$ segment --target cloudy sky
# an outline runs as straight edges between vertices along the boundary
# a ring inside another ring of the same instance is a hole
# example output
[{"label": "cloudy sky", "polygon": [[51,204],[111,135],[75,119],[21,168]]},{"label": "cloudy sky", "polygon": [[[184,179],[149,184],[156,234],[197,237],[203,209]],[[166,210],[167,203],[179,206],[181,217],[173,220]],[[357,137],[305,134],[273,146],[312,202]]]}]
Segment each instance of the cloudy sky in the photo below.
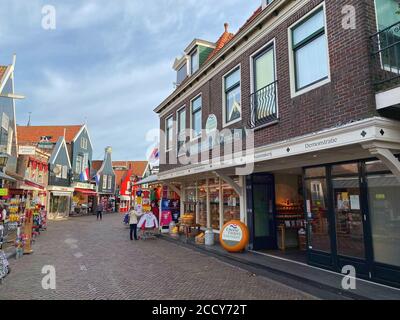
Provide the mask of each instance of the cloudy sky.
[{"label": "cloudy sky", "polygon": [[[175,75],[172,69],[173,61],[195,37],[215,42],[223,31],[223,22],[229,22],[231,32],[235,32],[260,4],[261,0],[104,0],[0,0],[0,64],[10,64],[13,52],[17,54],[15,78],[15,91],[26,96],[25,100],[17,102],[17,123],[23,125],[27,124],[29,112],[32,112],[32,125],[55,125],[88,123],[95,150],[94,159],[102,158],[105,145],[113,146],[113,156],[115,160],[144,159],[151,143],[146,140],[146,133],[157,128],[159,124],[158,118],[152,110],[172,92]],[[46,30],[42,28],[42,10],[44,5],[53,5],[56,10],[56,30]]]}]

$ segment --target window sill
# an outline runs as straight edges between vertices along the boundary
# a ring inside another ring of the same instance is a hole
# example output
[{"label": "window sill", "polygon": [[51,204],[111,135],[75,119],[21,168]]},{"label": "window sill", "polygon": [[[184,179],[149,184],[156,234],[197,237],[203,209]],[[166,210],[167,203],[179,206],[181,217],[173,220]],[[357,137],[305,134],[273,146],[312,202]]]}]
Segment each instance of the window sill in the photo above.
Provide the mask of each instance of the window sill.
[{"label": "window sill", "polygon": [[252,128],[250,129],[254,129],[252,130],[256,131],[267,128],[268,127],[275,125],[279,123],[279,119],[278,119],[276,120],[275,120],[265,124]]},{"label": "window sill", "polygon": [[232,125],[242,121],[242,118],[241,117],[237,119],[227,123],[223,123],[223,128],[226,128],[231,126]]},{"label": "window sill", "polygon": [[305,87],[305,88],[298,91],[295,91],[293,88],[292,90],[291,97],[292,99],[297,97],[314,90],[327,84],[331,82],[331,79],[329,78],[326,79],[321,81],[309,86],[310,87]]}]

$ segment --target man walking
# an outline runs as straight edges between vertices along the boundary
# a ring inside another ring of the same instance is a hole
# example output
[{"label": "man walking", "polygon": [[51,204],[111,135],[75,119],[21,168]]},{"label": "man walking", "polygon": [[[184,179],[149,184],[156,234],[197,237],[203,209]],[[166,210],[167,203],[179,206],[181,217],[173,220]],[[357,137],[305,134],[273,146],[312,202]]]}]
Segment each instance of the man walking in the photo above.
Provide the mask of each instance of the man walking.
[{"label": "man walking", "polygon": [[102,214],[104,209],[102,204],[103,203],[99,202],[97,208],[97,220],[101,219],[99,220],[102,221]]}]

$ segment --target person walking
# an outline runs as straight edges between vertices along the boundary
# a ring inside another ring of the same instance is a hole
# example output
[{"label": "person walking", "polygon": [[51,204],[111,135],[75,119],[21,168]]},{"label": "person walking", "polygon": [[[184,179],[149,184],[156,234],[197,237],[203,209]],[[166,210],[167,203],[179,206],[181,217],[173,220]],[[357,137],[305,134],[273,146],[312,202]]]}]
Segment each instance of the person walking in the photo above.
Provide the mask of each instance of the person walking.
[{"label": "person walking", "polygon": [[131,208],[129,214],[130,235],[130,240],[133,241],[133,239],[138,240],[137,234],[137,230],[138,218],[142,216],[142,214],[140,213],[132,207]]},{"label": "person walking", "polygon": [[99,202],[99,204],[97,206],[97,220],[101,219],[99,220],[102,221],[102,214],[104,210],[103,206],[101,202]]}]

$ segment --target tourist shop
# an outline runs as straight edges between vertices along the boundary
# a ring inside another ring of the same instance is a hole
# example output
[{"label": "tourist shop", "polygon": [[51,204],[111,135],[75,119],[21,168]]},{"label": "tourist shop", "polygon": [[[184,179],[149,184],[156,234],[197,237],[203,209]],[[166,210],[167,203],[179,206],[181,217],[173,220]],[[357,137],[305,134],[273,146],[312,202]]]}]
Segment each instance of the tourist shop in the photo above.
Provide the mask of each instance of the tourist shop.
[{"label": "tourist shop", "polygon": [[75,214],[90,214],[94,213],[94,209],[96,204],[98,194],[95,190],[96,186],[94,184],[78,182],[73,184],[74,189],[72,207],[71,211]]},{"label": "tourist shop", "polygon": [[373,119],[278,144],[266,147],[259,151],[268,156],[271,160],[255,162],[255,173],[246,177],[247,222],[250,232],[250,249],[260,253],[284,258],[339,272],[346,266],[353,266],[358,277],[400,287],[400,191],[400,144],[392,142],[400,140],[400,132],[398,124],[390,121]]},{"label": "tourist shop", "polygon": [[73,193],[75,188],[66,187],[52,186],[48,186],[47,189],[49,202],[48,206],[49,210],[49,216],[48,214],[50,220],[60,220],[68,218],[71,208]]}]

